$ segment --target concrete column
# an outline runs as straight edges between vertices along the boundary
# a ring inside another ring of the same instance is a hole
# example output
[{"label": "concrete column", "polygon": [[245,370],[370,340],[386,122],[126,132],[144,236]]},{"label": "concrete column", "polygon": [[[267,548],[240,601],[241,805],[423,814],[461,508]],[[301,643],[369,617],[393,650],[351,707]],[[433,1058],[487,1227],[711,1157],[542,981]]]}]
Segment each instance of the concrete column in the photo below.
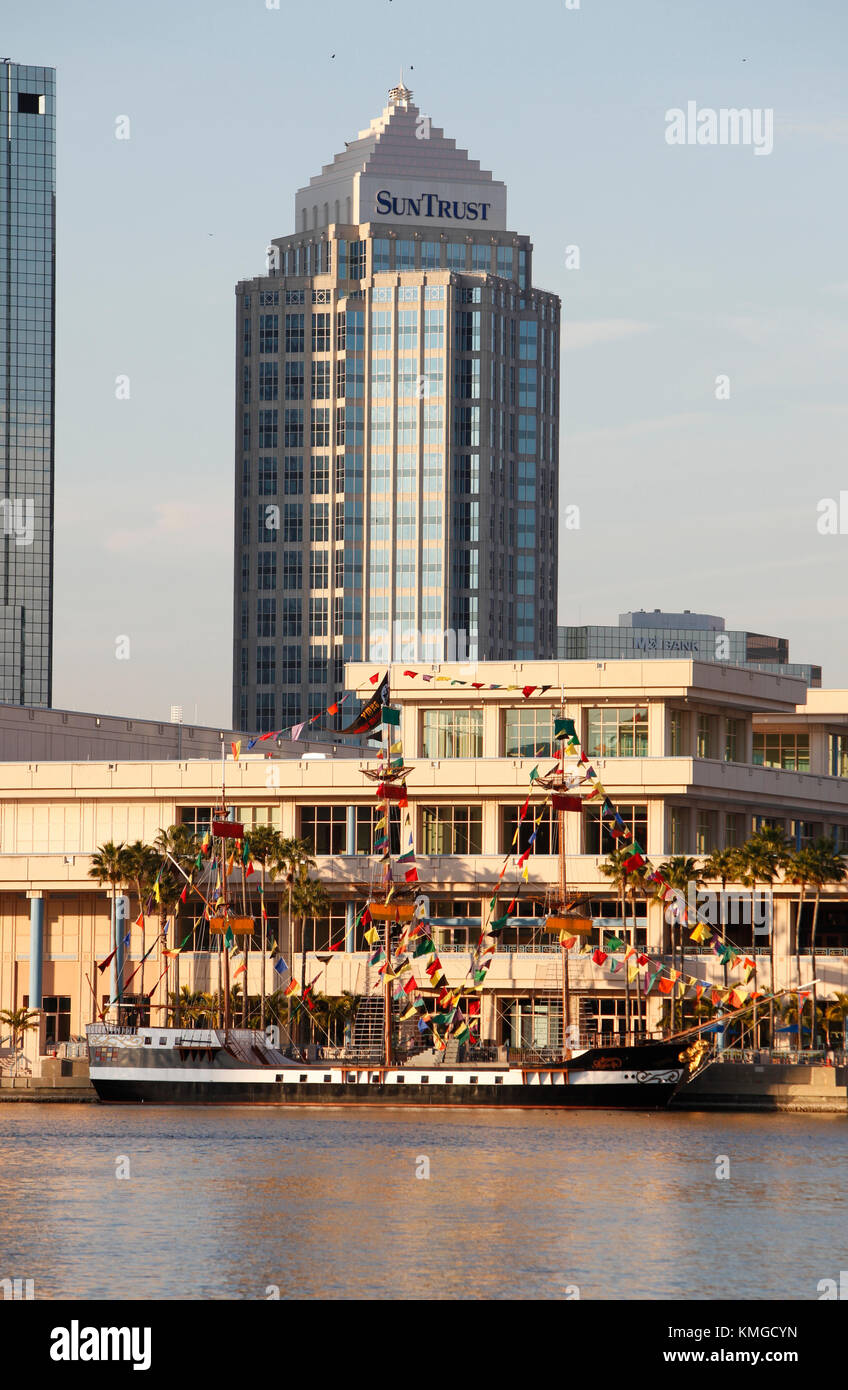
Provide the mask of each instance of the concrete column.
[{"label": "concrete column", "polygon": [[666,707],[664,703],[653,701],[648,703],[648,757],[661,757],[666,756]]},{"label": "concrete column", "polygon": [[113,953],[110,965],[110,1005],[116,1005],[119,1001],[118,983],[119,979],[119,968],[123,963],[123,953],[119,946],[117,907],[117,896],[113,895],[110,902],[110,953]]},{"label": "concrete column", "polygon": [[28,894],[30,901],[30,939],[29,962],[29,1009],[40,1009],[42,1005],[43,956],[44,940],[44,901],[41,894]]}]

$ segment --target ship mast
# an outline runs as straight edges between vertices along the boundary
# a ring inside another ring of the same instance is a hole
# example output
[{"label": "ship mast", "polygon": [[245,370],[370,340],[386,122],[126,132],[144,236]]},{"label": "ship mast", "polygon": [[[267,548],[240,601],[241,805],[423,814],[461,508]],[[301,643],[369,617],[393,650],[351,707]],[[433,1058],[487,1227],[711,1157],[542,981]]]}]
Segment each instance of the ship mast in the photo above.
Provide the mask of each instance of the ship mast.
[{"label": "ship mast", "polygon": [[[222,883],[222,896],[224,931],[222,942],[224,969],[224,1020],[225,1040],[227,1040],[231,1024],[229,955],[226,938],[226,923],[229,916],[227,890],[227,865],[225,840],[222,834],[219,841],[220,847]],[[227,820],[227,811],[225,787],[225,749],[222,743],[221,788],[221,821]]]}]

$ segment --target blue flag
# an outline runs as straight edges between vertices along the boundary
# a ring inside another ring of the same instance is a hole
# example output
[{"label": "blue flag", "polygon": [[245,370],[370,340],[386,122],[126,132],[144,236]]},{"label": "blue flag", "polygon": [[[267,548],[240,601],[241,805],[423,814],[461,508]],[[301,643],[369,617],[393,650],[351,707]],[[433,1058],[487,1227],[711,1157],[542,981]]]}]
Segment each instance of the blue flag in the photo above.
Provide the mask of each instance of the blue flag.
[{"label": "blue flag", "polygon": [[277,961],[276,961],[273,968],[279,974],[283,974],[288,968],[288,967],[284,959],[282,957]]}]

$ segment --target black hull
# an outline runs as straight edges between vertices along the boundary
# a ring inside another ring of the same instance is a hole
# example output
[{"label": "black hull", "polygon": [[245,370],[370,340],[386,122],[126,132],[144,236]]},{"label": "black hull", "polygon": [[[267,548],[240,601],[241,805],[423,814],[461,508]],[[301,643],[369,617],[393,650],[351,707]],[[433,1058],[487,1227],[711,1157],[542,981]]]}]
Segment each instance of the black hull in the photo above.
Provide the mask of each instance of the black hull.
[{"label": "black hull", "polygon": [[679,1083],[662,1081],[620,1084],[541,1086],[478,1085],[473,1088],[402,1084],[325,1084],[260,1082],[238,1083],[191,1081],[134,1081],[130,1075],[120,1080],[93,1080],[99,1100],[108,1104],[235,1106],[324,1107],[329,1106],[427,1108],[564,1109],[660,1111],[666,1109]]}]

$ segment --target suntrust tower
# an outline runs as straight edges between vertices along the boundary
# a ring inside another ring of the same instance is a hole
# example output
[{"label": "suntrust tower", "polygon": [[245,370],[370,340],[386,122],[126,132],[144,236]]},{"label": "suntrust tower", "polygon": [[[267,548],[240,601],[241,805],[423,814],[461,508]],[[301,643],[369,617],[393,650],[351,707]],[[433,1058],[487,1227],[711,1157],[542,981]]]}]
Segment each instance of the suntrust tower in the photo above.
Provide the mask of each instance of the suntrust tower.
[{"label": "suntrust tower", "polygon": [[237,285],[237,358],[234,717],[240,728],[275,729],[319,712],[344,688],[344,661],[403,659],[527,659],[553,656],[556,646],[559,348],[560,304],[557,296],[533,288],[531,239],[507,230],[506,188],[417,110],[408,87],[393,87],[383,113],[295,196],[295,232],[271,242],[266,274]]}]

